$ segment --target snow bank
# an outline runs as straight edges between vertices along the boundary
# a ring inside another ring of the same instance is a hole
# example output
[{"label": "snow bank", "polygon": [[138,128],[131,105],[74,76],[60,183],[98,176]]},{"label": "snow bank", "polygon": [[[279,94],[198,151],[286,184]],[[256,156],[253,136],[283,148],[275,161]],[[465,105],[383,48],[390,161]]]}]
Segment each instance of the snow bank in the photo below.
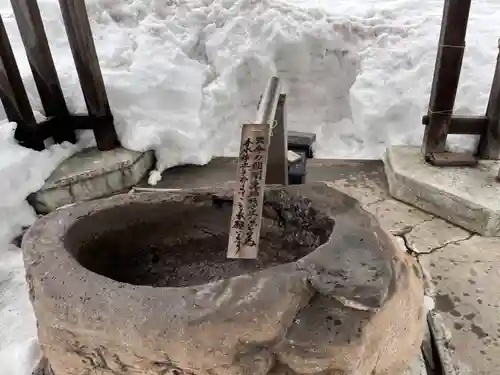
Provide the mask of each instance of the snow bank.
[{"label": "snow bank", "polygon": [[[421,117],[427,111],[433,74],[442,14],[443,0],[418,1],[414,0],[391,0],[377,3],[365,14],[377,18],[384,17],[388,22],[401,25],[408,33],[404,37],[382,33],[376,39],[375,43],[370,42],[359,54],[364,68],[351,89],[353,111],[361,115],[355,121],[362,124],[369,142],[365,143],[363,155],[376,157],[381,155],[387,144],[420,144],[423,132]],[[456,113],[471,115],[481,115],[485,113],[498,51],[497,40],[500,35],[500,29],[496,20],[500,15],[500,3],[493,0],[476,0],[472,4],[466,41],[467,46],[465,53],[455,108]],[[475,143],[474,137],[466,136],[450,136],[450,147],[471,148]]]},{"label": "snow bank", "polygon": [[[213,155],[230,155],[236,153],[240,124],[254,118],[257,100],[269,76],[278,73],[288,94],[289,124],[290,129],[314,131],[320,135],[319,151],[322,156],[336,155],[357,156],[370,146],[370,139],[363,132],[365,124],[352,121],[349,91],[360,69],[358,50],[383,34],[402,38],[407,35],[406,28],[382,17],[370,18],[350,17],[343,13],[332,14],[320,9],[305,9],[279,1],[242,0],[178,1],[130,0],[126,1],[94,0],[87,2],[102,68],[112,109],[117,121],[119,136],[126,147],[137,150],[155,148],[159,161],[158,170],[182,163],[206,164]],[[85,107],[69,52],[56,0],[41,0],[40,4],[63,87],[72,109],[84,112]],[[38,110],[40,104],[26,64],[23,65],[33,103]],[[13,18],[6,21],[9,34],[17,34]],[[17,43],[18,53],[22,53],[21,46]],[[344,127],[346,119],[351,126]]]},{"label": "snow bank", "polygon": [[[137,150],[156,149],[159,170],[183,163],[205,164],[214,155],[231,155],[236,151],[240,124],[254,119],[257,100],[269,76],[277,73],[282,78],[287,94],[289,129],[318,132],[318,156],[353,158],[379,157],[388,143],[419,143],[423,132],[420,119],[428,103],[443,4],[442,0],[335,0],[86,0],[110,102],[120,139],[126,147]],[[20,252],[11,242],[23,226],[32,224],[35,215],[23,199],[31,192],[37,190],[57,163],[77,148],[69,145],[57,146],[41,153],[23,149],[12,142],[12,123],[0,123],[0,326],[0,375],[28,375],[38,355],[34,318],[28,301]],[[473,5],[457,107],[460,113],[477,114],[484,112],[496,57],[500,3],[495,0],[476,0]],[[61,18],[57,0],[38,0],[61,83],[71,111],[85,113],[85,107]],[[26,58],[9,0],[0,0],[0,12],[6,25],[33,107],[39,117],[42,108]]]},{"label": "snow bank", "polygon": [[38,361],[40,353],[36,339],[36,329],[35,320],[29,300],[24,274],[22,255],[20,249],[11,243],[24,227],[31,225],[35,218],[35,213],[25,200],[30,193],[39,189],[58,163],[76,150],[75,146],[66,144],[49,149],[42,152],[38,152],[20,147],[13,141],[14,123],[5,122],[0,124],[0,199],[0,365],[0,375],[27,375]]},{"label": "snow bank", "polygon": [[[269,76],[276,73],[282,78],[289,101],[289,128],[296,130],[308,130],[318,132],[318,155],[322,157],[379,157],[388,143],[419,143],[422,133],[420,119],[428,100],[443,1],[427,1],[424,9],[420,0],[363,1],[360,5],[351,1],[301,0],[278,1],[268,0],[130,0],[117,2],[113,0],[88,0],[87,4],[110,101],[117,121],[119,136],[126,147],[137,150],[155,149],[159,160],[158,170],[184,163],[206,164],[213,155],[232,155],[236,151],[240,124],[254,117],[256,101]],[[490,29],[500,11],[500,6],[491,0],[475,1],[472,11],[462,85],[457,104],[458,110],[465,113],[480,113],[484,111],[496,54],[495,35]],[[56,0],[39,0],[40,5],[63,87],[72,110],[84,112],[85,108],[76,73],[70,56],[58,6]],[[18,56],[23,54],[14,17],[7,17],[6,24]],[[34,107],[41,108],[25,57],[22,65]]]},{"label": "snow bank", "polygon": [[[254,118],[257,99],[269,76],[276,73],[282,78],[288,97],[289,129],[318,132],[318,157],[378,158],[388,143],[419,143],[422,135],[421,117],[427,107],[442,10],[442,0],[431,0],[424,3],[419,0],[355,1],[347,0],[168,0],[86,0],[112,109],[117,121],[119,136],[126,147],[137,150],[155,149],[159,160],[158,170],[184,163],[204,164],[215,155],[231,155],[236,152],[240,124]],[[500,3],[489,0],[477,0],[472,8],[464,66],[457,106],[458,112],[476,114],[484,112],[496,56],[496,34],[492,27],[500,14]],[[86,112],[56,0],[38,0],[69,107],[74,111]],[[0,0],[0,7],[29,89],[30,99],[37,110],[41,107],[20,41],[18,31],[7,0]]]}]

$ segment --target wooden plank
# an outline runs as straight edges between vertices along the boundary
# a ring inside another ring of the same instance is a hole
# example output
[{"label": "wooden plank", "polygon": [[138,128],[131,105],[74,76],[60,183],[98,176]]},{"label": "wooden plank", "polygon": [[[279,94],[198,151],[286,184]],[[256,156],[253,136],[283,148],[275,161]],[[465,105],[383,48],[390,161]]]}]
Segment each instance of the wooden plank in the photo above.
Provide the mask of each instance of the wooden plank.
[{"label": "wooden plank", "polygon": [[[27,56],[40,97],[46,117],[51,117],[66,118],[69,114],[54,64],[37,2],[33,0],[11,0],[12,7],[20,32]],[[61,142],[65,141],[76,142],[76,137],[74,131],[70,128],[64,126],[64,121],[60,121],[60,127],[56,128],[53,137],[56,142]]]},{"label": "wooden plank", "polygon": [[68,127],[74,131],[77,130],[83,130],[85,129],[92,130],[100,124],[94,120],[96,119],[91,117],[86,114],[78,114],[76,115],[70,115],[66,118],[56,117],[51,117],[37,124],[35,130],[35,134],[38,139],[45,140],[53,137],[53,134],[57,133],[58,129],[62,127]]},{"label": "wooden plank", "polygon": [[32,110],[10,43],[2,18],[0,16],[0,98],[6,114],[9,121],[16,122],[17,126],[15,133],[15,138],[21,145],[39,150],[44,150],[44,145],[43,140],[37,139],[34,135],[35,129],[37,125]]},{"label": "wooden plank", "polygon": [[113,118],[109,104],[95,46],[84,0],[59,0],[62,14],[71,50],[84,96],[88,112],[90,116],[94,117],[100,121],[100,126],[95,128],[94,132],[99,150],[109,150],[118,147],[119,143],[116,131],[113,122]]},{"label": "wooden plank", "polygon": [[466,152],[462,153],[442,152],[444,153],[429,153],[426,157],[426,161],[431,164],[435,166],[444,167],[468,167],[477,166],[478,162],[477,158],[471,153]]},{"label": "wooden plank", "polygon": [[287,153],[288,149],[286,117],[286,94],[280,94],[275,116],[275,122],[272,129],[268,157],[266,180],[266,184],[275,184],[288,185],[288,162]]},{"label": "wooden plank", "polygon": [[429,106],[429,124],[425,130],[422,148],[424,155],[434,152],[444,152],[456,95],[461,69],[465,45],[465,39],[471,0],[445,0],[441,30]]},{"label": "wooden plank", "polygon": [[[485,116],[451,116],[449,124],[448,134],[475,135],[480,135],[485,133],[488,122],[488,118]],[[429,125],[429,115],[424,115],[422,119],[422,125]]]},{"label": "wooden plank", "polygon": [[242,130],[237,176],[238,187],[235,189],[227,255],[228,258],[256,259],[258,251],[262,214],[269,144],[270,140],[270,124],[244,124]]},{"label": "wooden plank", "polygon": [[488,124],[484,133],[483,133],[478,146],[478,156],[482,159],[491,159],[496,160],[500,159],[500,40],[499,42],[499,53],[497,56],[497,61],[488,103],[487,107],[486,116],[488,119]]}]

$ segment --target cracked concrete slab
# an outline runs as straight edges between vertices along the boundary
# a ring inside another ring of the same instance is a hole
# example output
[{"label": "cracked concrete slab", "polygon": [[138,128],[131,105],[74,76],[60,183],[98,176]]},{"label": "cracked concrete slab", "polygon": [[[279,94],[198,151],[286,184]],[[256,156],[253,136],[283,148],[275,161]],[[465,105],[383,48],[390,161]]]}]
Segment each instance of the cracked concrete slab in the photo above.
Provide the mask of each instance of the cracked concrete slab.
[{"label": "cracked concrete slab", "polygon": [[[450,223],[395,200],[389,199],[368,205],[367,209],[379,219],[383,227],[397,236],[397,242],[418,258],[430,283],[426,288],[426,294],[433,297],[436,310],[442,318],[444,326],[438,345],[442,352],[449,352],[446,365],[449,369],[445,374],[472,375],[493,375],[500,366],[500,316],[498,312],[500,307],[500,293],[494,285],[498,284],[500,270],[500,238],[475,236],[469,232]],[[407,371],[418,371],[415,367]]]},{"label": "cracked concrete slab", "polygon": [[388,199],[376,202],[363,207],[378,218],[380,223],[383,228],[395,234],[400,234],[408,232],[412,228],[429,220],[433,220],[433,216],[424,212],[419,209],[397,201],[393,199]]},{"label": "cracked concrete slab", "polygon": [[442,248],[427,255],[420,255],[419,260],[430,272],[435,289],[435,298],[436,310],[441,313],[450,337],[451,348],[454,352],[453,358],[461,369],[460,375],[475,374],[479,375],[496,374],[500,365],[500,291],[497,285],[500,278],[500,238],[488,238],[475,235],[468,239],[448,244]]},{"label": "cracked concrete slab", "polygon": [[435,218],[434,219],[417,224],[405,235],[408,245],[412,251],[418,254],[427,254],[444,247],[449,244],[464,240],[470,238],[471,234],[465,230],[455,226],[441,219]]},{"label": "cracked concrete slab", "polygon": [[380,202],[387,198],[387,192],[382,189],[379,185],[375,183],[365,176],[359,175],[357,179],[351,178],[341,178],[337,180],[324,182],[330,187],[334,187],[358,200],[363,207],[366,207],[372,204]]}]

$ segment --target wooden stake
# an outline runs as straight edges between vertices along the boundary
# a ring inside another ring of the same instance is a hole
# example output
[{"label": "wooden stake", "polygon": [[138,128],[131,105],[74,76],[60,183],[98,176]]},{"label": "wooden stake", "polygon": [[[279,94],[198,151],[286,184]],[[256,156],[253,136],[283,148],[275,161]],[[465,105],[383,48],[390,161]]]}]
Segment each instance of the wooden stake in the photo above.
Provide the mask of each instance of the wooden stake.
[{"label": "wooden stake", "polygon": [[228,249],[227,258],[257,259],[261,224],[268,154],[271,126],[267,124],[244,124],[242,130],[239,158],[238,162],[237,181],[238,186],[235,190]]}]

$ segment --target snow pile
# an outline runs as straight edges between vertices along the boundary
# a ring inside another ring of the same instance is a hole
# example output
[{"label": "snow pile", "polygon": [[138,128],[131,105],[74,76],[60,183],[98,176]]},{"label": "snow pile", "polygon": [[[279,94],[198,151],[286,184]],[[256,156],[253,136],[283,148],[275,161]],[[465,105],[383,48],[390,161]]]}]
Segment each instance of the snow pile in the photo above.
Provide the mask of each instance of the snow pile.
[{"label": "snow pile", "polygon": [[39,189],[58,163],[76,150],[75,146],[67,144],[51,148],[42,152],[38,152],[20,147],[13,140],[13,134],[16,124],[5,122],[0,125],[0,199],[0,365],[0,374],[11,375],[20,375],[29,374],[39,358],[39,350],[36,339],[36,329],[35,320],[28,296],[27,286],[24,277],[24,271],[21,250],[11,242],[20,233],[22,228],[31,225],[35,218],[35,213],[25,200],[30,193]]},{"label": "snow pile", "polygon": [[[421,0],[365,0],[359,4],[348,0],[329,1],[325,0],[125,0],[86,0],[112,109],[117,121],[119,136],[126,147],[137,150],[156,149],[160,170],[182,163],[206,164],[214,155],[233,155],[237,148],[240,124],[254,118],[257,100],[269,76],[278,73],[288,95],[288,124],[290,129],[313,131],[318,133],[318,157],[378,158],[388,143],[420,143],[423,128],[420,121],[428,103],[443,4],[441,0],[429,0],[423,8]],[[496,55],[496,34],[490,29],[500,13],[500,3],[489,0],[477,0],[472,7],[467,49],[457,106],[458,112],[476,114],[484,112]],[[65,94],[73,111],[86,112],[56,0],[39,0],[49,40]],[[41,107],[20,41],[18,31],[7,0],[0,0],[2,12],[17,55],[23,60],[21,68],[26,79],[33,105],[37,110]]]},{"label": "snow pile", "polygon": [[[368,18],[346,16],[342,10],[348,4],[340,2],[335,14],[319,9],[305,9],[279,1],[253,0],[222,1],[180,0],[176,1],[132,0],[125,1],[93,0],[87,2],[101,64],[112,109],[117,121],[119,136],[126,147],[137,150],[156,149],[160,170],[181,163],[205,164],[214,155],[232,155],[236,150],[241,123],[254,119],[257,100],[269,76],[278,73],[288,94],[289,129],[316,131],[320,137],[320,156],[372,156],[369,151],[372,141],[364,123],[352,121],[349,91],[360,69],[358,50],[384,36],[399,40],[408,36],[407,26],[376,14]],[[69,52],[56,0],[41,0],[40,5],[63,87],[72,110],[85,112],[85,107]],[[34,107],[39,109],[40,105],[26,62],[22,67],[27,78]],[[9,35],[18,33],[13,17],[6,20]],[[22,54],[22,46],[16,43],[16,53]]]},{"label": "snow pile", "polygon": [[[240,125],[254,118],[256,102],[269,76],[278,73],[288,95],[288,124],[290,129],[313,131],[318,133],[318,157],[378,158],[388,143],[420,143],[423,128],[420,121],[428,103],[443,4],[441,0],[429,0],[423,8],[421,0],[365,0],[358,4],[348,0],[329,1],[325,0],[125,0],[86,0],[112,109],[117,121],[119,136],[126,147],[137,150],[155,149],[159,160],[158,170],[184,163],[204,164],[214,155],[232,155],[236,152]],[[479,114],[484,112],[497,52],[496,38],[500,33],[492,29],[500,13],[500,3],[489,0],[478,0],[473,4],[457,110],[462,113]],[[86,112],[56,0],[39,0],[49,40],[69,107],[74,111]],[[41,108],[8,0],[0,0],[0,8],[26,80],[31,100],[37,111]]]}]

